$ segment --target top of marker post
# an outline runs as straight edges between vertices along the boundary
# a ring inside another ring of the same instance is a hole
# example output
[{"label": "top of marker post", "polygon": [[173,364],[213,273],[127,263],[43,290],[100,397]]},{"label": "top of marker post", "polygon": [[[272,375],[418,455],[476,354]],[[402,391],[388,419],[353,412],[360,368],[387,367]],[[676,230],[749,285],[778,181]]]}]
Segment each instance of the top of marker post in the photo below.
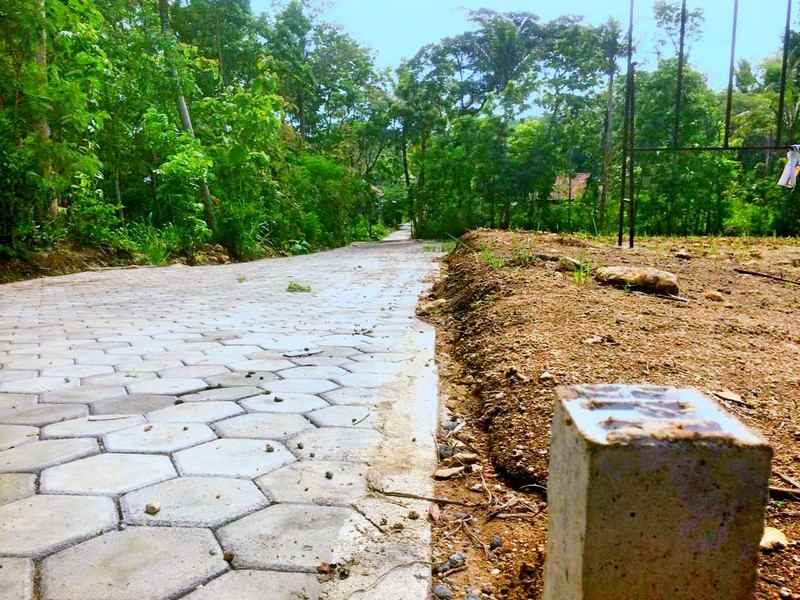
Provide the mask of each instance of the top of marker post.
[{"label": "top of marker post", "polygon": [[766,440],[726,411],[714,400],[694,389],[681,389],[644,385],[584,385],[558,388],[558,398],[579,431],[587,439],[601,445],[638,445],[682,441],[713,442],[744,446],[768,446]]}]

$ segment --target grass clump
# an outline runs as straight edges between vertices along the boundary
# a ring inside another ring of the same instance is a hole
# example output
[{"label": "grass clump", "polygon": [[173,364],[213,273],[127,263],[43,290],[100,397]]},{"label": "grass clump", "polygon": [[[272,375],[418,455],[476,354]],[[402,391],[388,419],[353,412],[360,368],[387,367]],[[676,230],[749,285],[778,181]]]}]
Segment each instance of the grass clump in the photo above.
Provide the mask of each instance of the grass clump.
[{"label": "grass clump", "polygon": [[287,292],[294,293],[310,293],[312,290],[311,286],[303,285],[293,281],[289,283],[287,288]]},{"label": "grass clump", "polygon": [[484,262],[490,267],[495,270],[502,268],[506,265],[506,261],[501,257],[495,255],[491,248],[484,246],[481,251],[481,257]]}]

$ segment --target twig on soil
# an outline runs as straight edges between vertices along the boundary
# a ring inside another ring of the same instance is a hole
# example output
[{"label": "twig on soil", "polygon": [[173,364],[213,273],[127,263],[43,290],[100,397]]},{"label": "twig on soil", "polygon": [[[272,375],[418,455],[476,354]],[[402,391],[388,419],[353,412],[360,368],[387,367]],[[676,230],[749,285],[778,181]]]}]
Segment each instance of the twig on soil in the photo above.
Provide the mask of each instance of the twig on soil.
[{"label": "twig on soil", "polygon": [[800,286],[800,281],[792,280],[762,272],[754,271],[738,268],[734,268],[734,271],[737,273],[760,277],[765,278],[772,280],[781,282],[788,283]]},{"label": "twig on soil", "polygon": [[474,508],[482,505],[479,504],[471,503],[455,500],[430,496],[419,495],[405,492],[385,491],[370,485],[369,490],[378,494],[391,497],[395,497],[433,502],[438,504],[455,505]]},{"label": "twig on soil", "polygon": [[776,586],[783,587],[784,585],[783,583],[776,580],[762,573],[759,574],[760,579],[761,579],[768,583]]},{"label": "twig on soil", "polygon": [[467,569],[467,565],[463,565],[449,570],[443,573],[439,574],[440,579],[441,578],[446,578],[456,573],[463,571]]},{"label": "twig on soil", "polygon": [[800,489],[796,488],[788,488],[776,486],[770,486],[769,490],[771,494],[781,496],[792,496],[796,499],[800,499]]},{"label": "twig on soil", "polygon": [[488,504],[491,506],[494,502],[494,497],[488,485],[487,486],[482,470],[480,474],[482,485],[488,496]]},{"label": "twig on soil", "polygon": [[544,492],[548,491],[546,487],[538,484],[529,484],[522,486],[518,489],[524,490],[528,488],[533,488]]},{"label": "twig on soil", "polygon": [[477,534],[475,534],[466,522],[467,521],[462,521],[462,526],[465,532],[472,542],[482,550],[487,560],[490,558],[490,552],[491,550],[488,544],[484,544],[480,539]]},{"label": "twig on soil", "polygon": [[793,478],[785,474],[778,471],[773,471],[773,474],[795,488],[800,489],[800,482]]},{"label": "twig on soil", "polygon": [[665,300],[668,300],[684,304],[688,304],[690,300],[686,298],[674,295],[656,294],[651,294],[643,292],[636,291],[632,291],[631,293],[645,297],[654,297]]}]

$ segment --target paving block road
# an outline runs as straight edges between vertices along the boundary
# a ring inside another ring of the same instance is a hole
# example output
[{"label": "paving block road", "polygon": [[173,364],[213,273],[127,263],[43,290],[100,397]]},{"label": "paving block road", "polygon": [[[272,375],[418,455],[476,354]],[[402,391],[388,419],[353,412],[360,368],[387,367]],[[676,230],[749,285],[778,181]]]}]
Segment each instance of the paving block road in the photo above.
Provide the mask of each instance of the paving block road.
[{"label": "paving block road", "polygon": [[[424,518],[426,503],[396,497],[393,492],[429,496],[438,405],[433,330],[414,316],[418,296],[436,270],[434,257],[402,229],[380,243],[360,244],[319,254],[225,266],[146,268],[90,272],[0,286],[0,600],[364,600],[382,598],[420,600],[428,596],[430,583],[430,530]],[[310,292],[287,292],[290,282],[312,287]]]}]

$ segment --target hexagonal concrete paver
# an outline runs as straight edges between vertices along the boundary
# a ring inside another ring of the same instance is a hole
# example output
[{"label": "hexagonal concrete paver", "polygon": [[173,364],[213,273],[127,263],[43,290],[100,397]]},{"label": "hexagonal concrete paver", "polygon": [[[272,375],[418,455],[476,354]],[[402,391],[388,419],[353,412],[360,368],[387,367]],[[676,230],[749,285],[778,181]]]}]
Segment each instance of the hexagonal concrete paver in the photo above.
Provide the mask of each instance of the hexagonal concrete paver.
[{"label": "hexagonal concrete paver", "polygon": [[301,505],[275,505],[245,517],[220,529],[217,534],[224,549],[233,553],[235,566],[240,569],[253,568],[315,572],[321,563],[340,564],[347,562],[365,542],[373,526],[353,510],[348,508]]},{"label": "hexagonal concrete paver", "polygon": [[308,356],[291,359],[300,366],[324,366],[345,367],[349,368],[349,365],[355,364],[353,361],[345,357],[337,357],[321,354],[319,355]]},{"label": "hexagonal concrete paver", "polygon": [[128,389],[131,394],[151,394],[174,395],[196,392],[207,388],[209,386],[201,379],[166,378],[162,379],[152,379],[135,383],[128,385]]},{"label": "hexagonal concrete paver", "polygon": [[274,394],[265,394],[245,399],[239,403],[249,412],[282,413],[302,413],[329,406],[324,400],[317,396],[309,394],[281,393]]},{"label": "hexagonal concrete paver", "polygon": [[353,363],[346,368],[353,373],[367,373],[392,375],[403,369],[403,364],[399,362],[384,362],[375,360],[377,361],[363,362],[351,362]]},{"label": "hexagonal concrete paver", "polygon": [[171,395],[133,394],[99,401],[91,404],[91,413],[96,414],[143,414],[163,408],[174,405],[178,397]]},{"label": "hexagonal concrete paver", "polygon": [[159,375],[164,378],[203,378],[216,375],[230,373],[229,369],[223,366],[215,365],[199,365],[185,366],[181,366],[173,367],[158,371]]},{"label": "hexagonal concrete paver", "polygon": [[[267,499],[251,481],[222,478],[198,477],[181,477],[127,494],[120,500],[126,522],[138,525],[163,525],[187,527],[216,527],[264,507],[268,504]],[[151,503],[157,503],[161,506],[158,513],[151,515],[146,512],[146,506]]]},{"label": "hexagonal concrete paver", "polygon": [[411,354],[407,353],[385,352],[377,353],[370,352],[366,353],[362,353],[352,356],[351,359],[360,362],[371,362],[375,361],[390,362],[405,362],[415,357]]},{"label": "hexagonal concrete paver", "polygon": [[279,372],[280,376],[285,379],[331,379],[342,376],[347,375],[348,371],[338,367],[326,366],[297,366],[290,369],[286,369]]},{"label": "hexagonal concrete paver", "polygon": [[178,476],[168,457],[136,454],[102,454],[44,470],[41,476],[40,490],[45,493],[60,493],[94,495],[116,495]]},{"label": "hexagonal concrete paver", "polygon": [[64,389],[80,385],[80,379],[73,379],[62,377],[44,377],[41,376],[11,381],[0,384],[0,392],[40,394],[56,390]]},{"label": "hexagonal concrete paver", "polygon": [[16,413],[16,412],[30,409],[35,407],[37,403],[37,396],[30,394],[22,394],[0,393],[0,416]]},{"label": "hexagonal concrete paver", "polygon": [[37,440],[39,437],[39,430],[35,427],[16,425],[0,425],[0,451],[15,447],[25,443]]},{"label": "hexagonal concrete paver", "polygon": [[322,397],[334,404],[341,405],[362,405],[367,406],[377,404],[383,398],[378,389],[372,388],[344,387],[322,394]]},{"label": "hexagonal concrete paver", "polygon": [[134,375],[143,374],[148,374],[152,380],[157,372],[173,367],[179,367],[184,365],[178,360],[173,359],[169,360],[149,360],[145,361],[138,357],[130,357],[125,362],[118,365],[117,370],[121,373]]},{"label": "hexagonal concrete paver", "polygon": [[185,402],[229,401],[236,401],[258,395],[263,394],[263,390],[257,387],[235,387],[226,387],[210,389],[205,391],[180,397]]},{"label": "hexagonal concrete paver", "polygon": [[290,379],[270,383],[258,386],[266,390],[269,393],[291,393],[314,394],[330,391],[340,386],[332,381],[321,379]]},{"label": "hexagonal concrete paver", "polygon": [[[185,597],[184,600],[288,600],[315,599],[320,597],[322,586],[315,575],[296,573],[287,573],[246,570],[227,573],[203,586],[194,592]],[[269,590],[269,597],[265,598],[265,590]]]},{"label": "hexagonal concrete paver", "polygon": [[388,383],[392,378],[392,374],[380,373],[351,373],[334,378],[336,381],[345,387],[378,388]]},{"label": "hexagonal concrete paver", "polygon": [[39,557],[84,540],[115,527],[118,519],[116,507],[110,498],[54,495],[35,495],[0,507],[0,555],[8,555],[30,557]]},{"label": "hexagonal concrete paver", "polygon": [[274,501],[280,503],[293,503],[348,506],[368,493],[365,465],[328,461],[300,461],[258,478],[255,482],[263,492]]},{"label": "hexagonal concrete paver", "polygon": [[[367,461],[379,470],[395,436],[408,440],[418,433],[408,423],[427,426],[430,415],[414,407],[410,419],[382,422],[383,407],[400,398],[375,385],[384,375],[394,380],[423,368],[430,356],[430,328],[421,336],[413,311],[425,277],[435,270],[430,257],[411,241],[398,244],[372,244],[304,257],[195,270],[178,267],[72,275],[47,285],[12,284],[0,299],[0,364],[16,361],[16,369],[0,368],[0,435],[9,439],[22,431],[2,426],[36,427],[40,436],[56,436],[0,451],[0,510],[18,503],[66,496],[85,506],[97,499],[113,504],[126,521],[83,542],[80,537],[33,559],[36,600],[207,600],[295,600],[292,594],[412,597],[407,577],[420,577],[414,568],[393,569],[398,563],[423,557],[425,521],[416,522],[412,552],[398,552],[393,544],[413,540],[379,534],[380,511],[370,508],[365,479]],[[315,571],[320,562],[357,560],[350,580],[319,583]],[[428,480],[429,468],[420,461],[402,465],[403,490]],[[82,512],[48,507],[38,526],[44,529]],[[314,294],[286,294],[286,282],[300,275],[314,282]],[[242,548],[222,548],[214,537],[221,528],[241,537]],[[222,550],[230,550],[241,567],[252,559],[253,569],[228,573]],[[22,532],[16,537],[30,541],[47,536]],[[161,505],[153,516],[144,509],[150,501]],[[412,366],[401,362],[419,353],[423,359]],[[398,520],[408,513],[408,506],[396,506]],[[238,272],[246,275],[246,284],[235,284]],[[148,415],[177,420],[149,422]],[[385,437],[373,429],[385,424]],[[349,551],[370,552],[370,559]]]},{"label": "hexagonal concrete paver", "polygon": [[375,425],[376,418],[372,413],[369,408],[362,406],[333,406],[310,412],[306,415],[311,422],[320,427],[354,427],[369,428]]},{"label": "hexagonal concrete paver", "polygon": [[222,551],[211,532],[206,529],[147,527],[130,527],[122,531],[111,532],[73,547],[47,558],[42,564],[42,600],[162,600],[179,596],[227,570]]},{"label": "hexagonal concrete paver", "polygon": [[103,439],[104,446],[110,452],[158,454],[170,453],[197,445],[216,439],[216,435],[207,425],[198,423],[180,423],[164,422],[138,426],[105,435]]},{"label": "hexagonal concrete paver", "polygon": [[99,437],[107,433],[127,428],[144,422],[144,418],[140,415],[110,415],[94,415],[53,424],[43,428],[41,434],[42,439],[57,438],[86,437]]},{"label": "hexagonal concrete paver", "polygon": [[7,360],[3,358],[3,368],[13,370],[35,370],[37,371],[54,367],[70,365],[74,365],[74,360],[69,358],[17,358]]},{"label": "hexagonal concrete paver", "polygon": [[34,568],[33,563],[30,559],[14,558],[0,558],[0,597],[10,600],[32,600],[33,596],[34,582]]},{"label": "hexagonal concrete paver", "polygon": [[[20,370],[12,370],[0,369],[0,383],[13,382],[15,381],[26,380],[34,378],[38,375],[38,371]],[[0,393],[6,394],[11,392],[5,392],[0,389]]]},{"label": "hexagonal concrete paver", "polygon": [[196,402],[179,404],[148,413],[147,417],[150,422],[209,423],[241,414],[245,411],[234,402],[214,401]]},{"label": "hexagonal concrete paver", "polygon": [[84,384],[103,386],[130,386],[150,381],[156,378],[156,373],[127,373],[119,372],[108,375],[102,375],[89,378],[83,380]]},{"label": "hexagonal concrete paver", "polygon": [[250,387],[279,380],[279,377],[274,373],[267,371],[258,371],[256,372],[248,371],[227,374],[208,377],[205,379],[209,386],[216,387]]},{"label": "hexagonal concrete paver", "polygon": [[30,426],[39,427],[53,423],[81,417],[88,415],[88,409],[85,405],[71,404],[53,405],[39,404],[32,408],[2,415],[0,421],[4,424],[26,425]]},{"label": "hexagonal concrete paver", "polygon": [[175,462],[182,475],[211,476],[251,479],[291,463],[297,460],[280,442],[243,439],[222,439],[175,453]]},{"label": "hexagonal concrete paver", "polygon": [[16,448],[0,452],[0,473],[27,472],[37,472],[48,467],[96,454],[100,451],[96,439],[80,438],[78,439],[47,440],[32,442]]},{"label": "hexagonal concrete paver", "polygon": [[111,398],[116,398],[127,395],[124,387],[120,386],[82,385],[81,386],[58,391],[50,392],[43,394],[40,399],[42,403],[57,404],[70,404],[74,403],[81,404],[93,403]]},{"label": "hexagonal concrete paver", "polygon": [[42,376],[53,377],[86,378],[101,375],[111,374],[114,373],[114,368],[109,366],[95,365],[67,365],[46,369],[42,371]]},{"label": "hexagonal concrete paver", "polygon": [[295,450],[305,459],[312,458],[311,453],[316,460],[327,460],[351,462],[364,462],[369,460],[369,450],[377,445],[381,439],[380,434],[373,430],[367,429],[325,428],[321,429],[311,430],[299,434],[291,440],[293,449],[296,443],[301,443],[304,448]]},{"label": "hexagonal concrete paver", "polygon": [[253,373],[264,371],[265,372],[274,372],[282,369],[286,369],[296,366],[291,361],[284,359],[242,359],[228,363],[229,367],[236,371],[252,372]]},{"label": "hexagonal concrete paver", "polygon": [[265,413],[247,414],[215,423],[214,428],[220,437],[227,438],[277,439],[282,439],[313,427],[308,420],[297,414]]},{"label": "hexagonal concrete paver", "polygon": [[0,505],[5,504],[19,500],[35,494],[35,490],[36,476],[32,474],[19,473],[0,474]]}]

